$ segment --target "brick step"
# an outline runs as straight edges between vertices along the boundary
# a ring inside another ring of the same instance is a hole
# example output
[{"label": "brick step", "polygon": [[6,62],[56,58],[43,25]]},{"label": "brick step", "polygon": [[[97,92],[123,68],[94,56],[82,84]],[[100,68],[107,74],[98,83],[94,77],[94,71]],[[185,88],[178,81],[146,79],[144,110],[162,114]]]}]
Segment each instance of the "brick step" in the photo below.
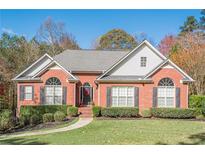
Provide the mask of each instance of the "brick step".
[{"label": "brick step", "polygon": [[92,117],[94,115],[91,114],[87,114],[89,115],[80,115],[80,117]]},{"label": "brick step", "polygon": [[80,115],[80,118],[91,118],[93,116],[91,115]]},{"label": "brick step", "polygon": [[79,114],[84,115],[88,114],[86,115],[92,115],[92,112],[82,112]]},{"label": "brick step", "polygon": [[81,113],[92,113],[92,111],[87,110],[85,111],[78,111]]},{"label": "brick step", "polygon": [[79,111],[86,111],[90,110],[91,111],[93,109],[89,108],[79,108]]},{"label": "brick step", "polygon": [[85,117],[89,118],[93,116],[92,114],[92,110],[91,107],[80,107],[79,109],[80,117],[87,118]]}]

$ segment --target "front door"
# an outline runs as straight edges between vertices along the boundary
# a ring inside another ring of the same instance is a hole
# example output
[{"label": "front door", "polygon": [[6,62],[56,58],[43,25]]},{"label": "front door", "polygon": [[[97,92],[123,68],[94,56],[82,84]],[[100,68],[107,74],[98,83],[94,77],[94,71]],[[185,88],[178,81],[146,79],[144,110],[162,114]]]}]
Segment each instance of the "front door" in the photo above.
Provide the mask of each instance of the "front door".
[{"label": "front door", "polygon": [[81,104],[84,105],[91,105],[93,93],[93,89],[90,85],[89,83],[85,83],[80,89],[81,89],[80,92],[81,90],[80,94],[81,92]]}]

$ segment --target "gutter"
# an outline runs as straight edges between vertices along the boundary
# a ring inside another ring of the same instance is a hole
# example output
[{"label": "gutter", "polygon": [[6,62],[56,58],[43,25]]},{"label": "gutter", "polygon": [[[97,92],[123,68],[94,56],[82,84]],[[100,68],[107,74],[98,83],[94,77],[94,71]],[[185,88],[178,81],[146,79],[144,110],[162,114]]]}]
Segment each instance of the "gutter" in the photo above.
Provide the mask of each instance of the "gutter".
[{"label": "gutter", "polygon": [[32,78],[34,79],[30,78],[28,79],[12,79],[12,81],[23,82],[44,82],[39,78]]},{"label": "gutter", "polygon": [[153,81],[151,80],[95,80],[95,83],[153,83]]}]

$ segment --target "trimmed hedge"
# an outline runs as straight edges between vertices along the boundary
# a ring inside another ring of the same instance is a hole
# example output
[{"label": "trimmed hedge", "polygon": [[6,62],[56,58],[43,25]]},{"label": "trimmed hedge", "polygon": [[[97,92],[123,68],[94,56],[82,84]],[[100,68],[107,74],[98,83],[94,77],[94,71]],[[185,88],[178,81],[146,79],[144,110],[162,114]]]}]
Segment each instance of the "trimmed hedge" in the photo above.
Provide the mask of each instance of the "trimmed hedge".
[{"label": "trimmed hedge", "polygon": [[65,114],[67,114],[67,108],[70,106],[66,105],[40,105],[38,106],[21,106],[20,113],[20,114],[26,110],[31,114],[33,115],[34,114],[41,115],[41,116],[46,113],[53,113],[53,115],[56,111],[60,111],[64,113]]},{"label": "trimmed hedge", "polygon": [[153,115],[152,114],[150,109],[145,109],[141,111],[141,116],[144,118],[149,118]]},{"label": "trimmed hedge", "polygon": [[[67,108],[71,106],[69,105],[40,105],[38,106],[21,106],[20,111],[20,124],[23,126],[31,124],[33,125],[33,121],[35,123],[34,121],[36,120],[36,122],[39,121],[42,122],[43,120],[43,115],[47,113],[51,113],[53,114],[57,112],[58,111],[63,112],[66,116],[67,114]],[[38,115],[39,120],[37,117],[32,117],[34,115]],[[32,120],[30,119],[32,118]]]},{"label": "trimmed hedge", "polygon": [[101,115],[105,117],[115,117],[113,118],[122,117],[137,117],[139,112],[139,109],[138,108],[128,107],[111,107],[109,108],[102,108],[101,111]]},{"label": "trimmed hedge", "polygon": [[76,117],[78,114],[78,108],[76,107],[68,107],[67,112],[68,116]]},{"label": "trimmed hedge", "polygon": [[70,106],[66,105],[41,105],[37,106],[21,106],[20,112],[20,116],[26,112],[27,114],[31,116],[32,115],[36,114],[40,116],[41,117],[44,115],[42,114],[49,113],[53,113],[53,114],[58,111],[60,111],[64,113],[66,116],[67,114],[67,108]]},{"label": "trimmed hedge", "polygon": [[53,113],[45,113],[43,116],[43,123],[49,122],[53,122],[54,121],[54,117]]},{"label": "trimmed hedge", "polygon": [[93,115],[94,117],[98,117],[101,116],[101,107],[98,106],[94,106],[92,109]]},{"label": "trimmed hedge", "polygon": [[195,113],[193,109],[187,109],[171,108],[152,108],[151,111],[153,117],[162,118],[166,118],[181,119],[186,119],[195,118]]},{"label": "trimmed hedge", "polygon": [[55,111],[54,117],[54,121],[63,121],[66,117],[66,115],[62,112],[61,111],[57,111],[56,113]]},{"label": "trimmed hedge", "polygon": [[203,95],[191,95],[189,98],[189,108],[193,108],[195,111],[197,115],[199,115],[203,114],[205,117],[205,96]]},{"label": "trimmed hedge", "polygon": [[42,121],[42,119],[37,115],[35,114],[31,116],[30,119],[30,124],[32,125],[36,125],[41,123]]},{"label": "trimmed hedge", "polygon": [[2,110],[0,114],[0,130],[3,131],[4,131],[14,126],[13,125],[12,111],[11,111],[7,109],[3,110]]}]

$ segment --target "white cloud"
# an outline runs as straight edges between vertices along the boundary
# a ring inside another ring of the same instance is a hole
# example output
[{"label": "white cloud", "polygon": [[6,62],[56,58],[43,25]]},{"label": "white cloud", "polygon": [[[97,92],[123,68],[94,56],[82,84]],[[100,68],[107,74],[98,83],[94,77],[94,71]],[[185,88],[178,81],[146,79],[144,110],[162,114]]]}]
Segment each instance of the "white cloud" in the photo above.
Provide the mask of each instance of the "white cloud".
[{"label": "white cloud", "polygon": [[16,34],[12,29],[6,28],[2,28],[2,32],[5,33],[11,34],[12,35],[16,35]]}]

